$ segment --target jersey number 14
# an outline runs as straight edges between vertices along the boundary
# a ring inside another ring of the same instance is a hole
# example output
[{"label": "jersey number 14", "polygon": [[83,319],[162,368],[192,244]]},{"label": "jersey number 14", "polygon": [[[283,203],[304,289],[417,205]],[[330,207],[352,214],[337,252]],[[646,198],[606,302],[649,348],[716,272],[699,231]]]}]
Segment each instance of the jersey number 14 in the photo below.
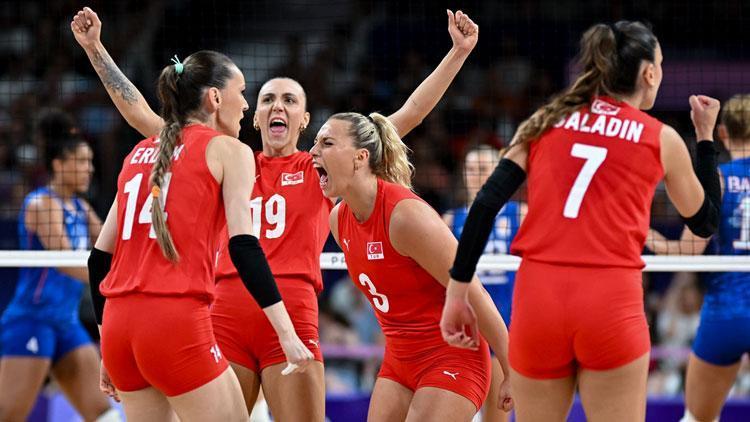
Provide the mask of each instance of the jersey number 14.
[{"label": "jersey number 14", "polygon": [[[124,185],[124,192],[127,196],[125,214],[122,232],[122,240],[129,240],[132,236],[132,231],[134,223],[134,217],[139,193],[144,175],[143,173],[138,173]],[[156,239],[156,234],[152,224],[152,216],[151,212],[153,203],[153,196],[149,194],[139,213],[138,218],[138,224],[150,224],[149,238]],[[166,203],[172,172],[165,173],[161,189],[160,202],[163,210]],[[165,211],[164,216],[165,222],[168,216]]]}]

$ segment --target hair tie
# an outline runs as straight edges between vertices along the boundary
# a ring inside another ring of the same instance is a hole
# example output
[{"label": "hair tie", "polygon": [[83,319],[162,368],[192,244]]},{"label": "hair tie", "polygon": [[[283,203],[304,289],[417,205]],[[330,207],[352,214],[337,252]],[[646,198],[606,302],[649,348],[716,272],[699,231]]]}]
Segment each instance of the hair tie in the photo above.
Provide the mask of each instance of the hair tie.
[{"label": "hair tie", "polygon": [[153,185],[151,193],[152,197],[157,198],[159,197],[160,193],[160,187],[156,185]]},{"label": "hair tie", "polygon": [[182,74],[184,70],[184,66],[182,62],[179,59],[176,54],[175,54],[173,58],[171,60],[174,64],[176,74],[178,75]]},{"label": "hair tie", "polygon": [[363,115],[372,123],[375,124],[375,122],[373,118],[368,114],[367,115]]}]

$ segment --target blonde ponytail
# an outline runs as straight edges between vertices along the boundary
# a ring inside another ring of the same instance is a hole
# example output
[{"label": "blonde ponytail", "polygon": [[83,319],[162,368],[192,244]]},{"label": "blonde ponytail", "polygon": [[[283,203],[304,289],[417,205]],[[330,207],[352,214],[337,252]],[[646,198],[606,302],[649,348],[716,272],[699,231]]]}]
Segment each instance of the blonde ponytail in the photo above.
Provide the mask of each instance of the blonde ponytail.
[{"label": "blonde ponytail", "polygon": [[374,162],[374,170],[375,174],[390,182],[399,184],[410,189],[413,187],[411,181],[414,170],[414,167],[407,157],[411,151],[404,143],[399,136],[397,130],[388,118],[378,113],[371,113],[369,116],[378,130],[381,144],[382,144],[382,153],[380,159]]}]

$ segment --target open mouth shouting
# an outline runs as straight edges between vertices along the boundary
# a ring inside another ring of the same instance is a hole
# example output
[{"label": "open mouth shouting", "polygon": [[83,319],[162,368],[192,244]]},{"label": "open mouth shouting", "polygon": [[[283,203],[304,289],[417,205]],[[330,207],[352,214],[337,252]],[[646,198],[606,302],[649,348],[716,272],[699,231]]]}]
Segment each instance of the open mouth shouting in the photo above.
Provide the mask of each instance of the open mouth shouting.
[{"label": "open mouth shouting", "polygon": [[284,118],[280,117],[274,117],[270,119],[269,129],[269,133],[274,136],[281,136],[285,134],[287,130],[288,126],[287,122]]},{"label": "open mouth shouting", "polygon": [[319,175],[319,183],[322,190],[324,191],[327,189],[329,180],[327,171],[319,164],[315,162],[313,162],[313,166],[318,173]]}]

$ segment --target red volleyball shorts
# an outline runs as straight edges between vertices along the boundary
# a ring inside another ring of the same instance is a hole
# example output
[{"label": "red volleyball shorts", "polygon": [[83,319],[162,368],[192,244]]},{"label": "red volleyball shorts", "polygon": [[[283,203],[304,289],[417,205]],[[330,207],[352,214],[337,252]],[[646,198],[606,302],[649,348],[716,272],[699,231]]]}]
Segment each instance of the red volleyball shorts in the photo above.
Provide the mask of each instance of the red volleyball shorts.
[{"label": "red volleyball shorts", "polygon": [[[211,316],[217,341],[226,357],[231,362],[242,366],[258,374],[266,367],[286,362],[286,358],[277,335],[265,314],[247,290],[239,278],[227,278],[217,282],[214,302],[211,308]],[[304,281],[279,278],[277,282],[282,298],[298,336],[313,354],[316,360],[323,362],[323,357],[319,345],[318,322],[318,307],[317,296],[312,285]]]},{"label": "red volleyball shorts", "polygon": [[577,368],[596,370],[608,370],[618,368],[640,357],[650,350],[650,339],[644,309],[641,271],[637,269],[582,267],[555,265],[524,259],[516,275],[512,308],[513,328],[510,332],[509,358],[512,368],[524,376],[539,379],[561,378],[574,374]]},{"label": "red volleyball shorts", "polygon": [[118,390],[129,392],[152,386],[168,396],[176,396],[193,390],[213,380],[229,367],[214,337],[208,303],[204,300],[192,297],[176,297],[139,294],[131,294],[121,297],[107,298],[103,318],[101,348],[103,361],[112,382]]},{"label": "red volleyball shorts", "polygon": [[387,339],[384,358],[378,377],[386,378],[396,382],[413,391],[426,387],[433,387],[453,392],[470,400],[478,411],[486,398],[490,387],[491,373],[490,353],[486,342],[483,338],[478,350],[460,349],[447,345],[437,331],[437,336],[431,334],[429,338],[397,339]]}]

